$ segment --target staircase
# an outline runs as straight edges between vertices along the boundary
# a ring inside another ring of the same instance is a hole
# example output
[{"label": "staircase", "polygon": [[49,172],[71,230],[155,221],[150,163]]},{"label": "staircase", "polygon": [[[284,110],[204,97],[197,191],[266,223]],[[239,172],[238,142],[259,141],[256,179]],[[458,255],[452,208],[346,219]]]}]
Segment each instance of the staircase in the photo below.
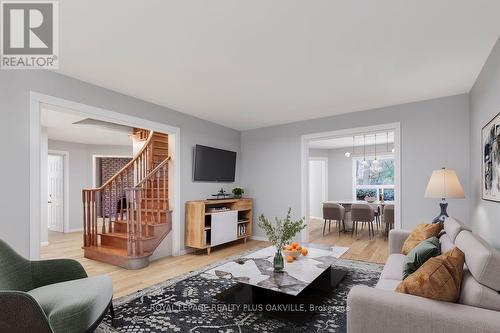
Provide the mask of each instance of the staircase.
[{"label": "staircase", "polygon": [[133,135],[136,141],[140,142],[144,145],[131,161],[99,188],[82,190],[84,228],[83,241],[84,257],[104,262],[130,269],[139,269],[149,265],[149,257],[171,230],[172,226],[172,212],[169,208],[168,176],[171,160],[168,154],[168,135],[141,129],[134,129]]}]

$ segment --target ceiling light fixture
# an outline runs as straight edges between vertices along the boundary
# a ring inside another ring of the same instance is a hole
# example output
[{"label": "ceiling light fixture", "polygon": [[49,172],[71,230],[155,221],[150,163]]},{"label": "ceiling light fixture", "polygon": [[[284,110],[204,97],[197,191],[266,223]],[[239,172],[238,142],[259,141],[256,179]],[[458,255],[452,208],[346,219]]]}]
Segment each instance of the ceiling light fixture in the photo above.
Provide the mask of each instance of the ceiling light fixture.
[{"label": "ceiling light fixture", "polygon": [[370,171],[376,174],[380,172],[382,169],[382,168],[378,159],[377,158],[377,135],[376,132],[374,136],[375,142],[375,152],[374,159],[372,162],[370,167]]}]

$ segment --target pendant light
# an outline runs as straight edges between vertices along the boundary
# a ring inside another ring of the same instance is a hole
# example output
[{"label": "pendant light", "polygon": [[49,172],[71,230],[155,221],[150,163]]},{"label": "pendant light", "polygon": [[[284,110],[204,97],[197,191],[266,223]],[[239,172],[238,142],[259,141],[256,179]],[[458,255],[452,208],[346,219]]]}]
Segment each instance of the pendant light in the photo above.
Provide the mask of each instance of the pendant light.
[{"label": "pendant light", "polygon": [[379,173],[381,170],[380,162],[378,161],[377,156],[377,135],[376,132],[374,136],[375,140],[375,152],[374,159],[372,162],[370,169],[371,172],[375,173]]},{"label": "pendant light", "polygon": [[352,148],[351,152],[347,151],[346,151],[344,155],[346,155],[344,156],[348,158],[352,155],[350,154],[354,154],[354,142],[355,138],[353,135],[352,140]]}]

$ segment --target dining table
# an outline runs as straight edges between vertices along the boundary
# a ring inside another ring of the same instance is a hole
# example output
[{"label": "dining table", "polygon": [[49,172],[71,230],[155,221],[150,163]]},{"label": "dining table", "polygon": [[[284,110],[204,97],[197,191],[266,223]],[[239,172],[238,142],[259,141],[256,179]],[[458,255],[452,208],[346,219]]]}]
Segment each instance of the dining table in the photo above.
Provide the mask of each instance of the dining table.
[{"label": "dining table", "polygon": [[[378,200],[370,202],[369,202],[365,200],[354,200],[350,199],[352,200],[336,200],[324,201],[323,204],[328,203],[334,203],[339,204],[344,207],[347,208],[354,204],[366,204],[371,206],[375,208],[376,207],[381,207],[380,214],[383,214],[384,207],[387,205],[394,205],[394,201],[386,201],[388,200],[382,201]],[[350,224],[351,228],[352,226],[352,221],[350,218],[350,213],[350,209],[346,209],[346,217],[349,217],[349,218],[346,218],[344,222]],[[343,232],[349,232],[352,230],[350,229],[345,229],[345,226]]]}]

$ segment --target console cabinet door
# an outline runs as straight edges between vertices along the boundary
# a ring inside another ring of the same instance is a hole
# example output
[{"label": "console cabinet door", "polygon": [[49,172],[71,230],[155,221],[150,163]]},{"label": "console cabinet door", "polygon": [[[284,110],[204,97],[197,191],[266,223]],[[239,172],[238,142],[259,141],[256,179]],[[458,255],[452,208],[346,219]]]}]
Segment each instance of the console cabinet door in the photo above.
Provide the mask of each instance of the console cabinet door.
[{"label": "console cabinet door", "polygon": [[236,240],[237,238],[237,231],[238,211],[228,211],[224,212],[212,213],[211,218],[211,246],[215,246],[221,244]]}]

